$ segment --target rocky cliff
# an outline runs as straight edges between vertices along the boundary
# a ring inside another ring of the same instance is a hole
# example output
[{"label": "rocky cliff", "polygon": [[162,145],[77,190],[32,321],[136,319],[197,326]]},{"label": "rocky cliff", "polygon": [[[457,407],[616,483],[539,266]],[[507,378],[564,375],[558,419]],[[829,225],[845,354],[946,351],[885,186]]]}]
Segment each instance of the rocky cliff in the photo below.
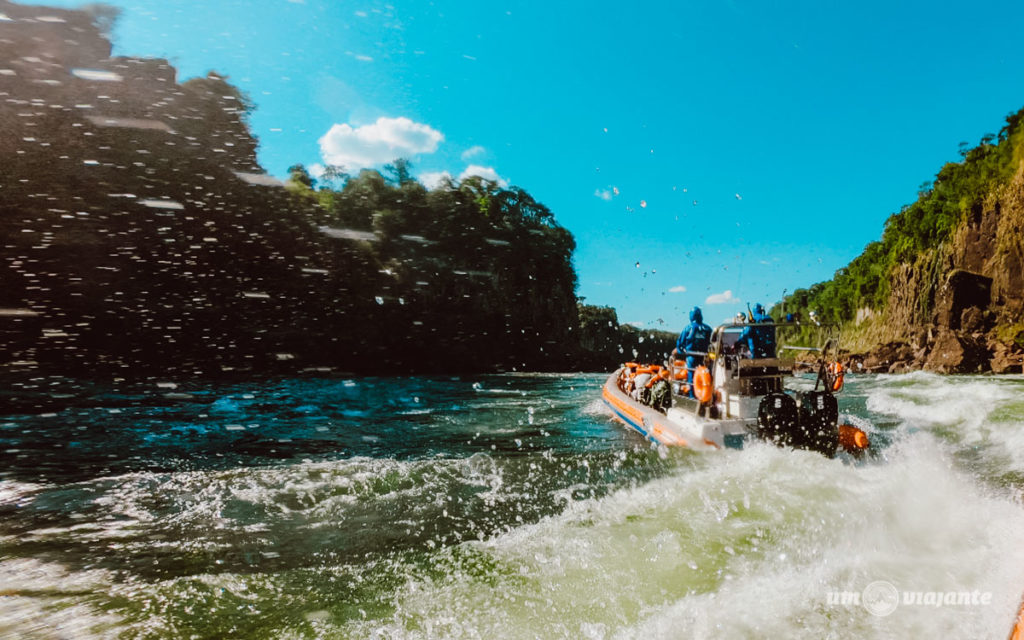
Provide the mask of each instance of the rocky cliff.
[{"label": "rocky cliff", "polygon": [[890,295],[881,309],[865,311],[848,324],[863,351],[853,359],[871,371],[902,372],[920,368],[945,373],[982,372],[1020,372],[1024,350],[1024,169],[1022,165],[1009,182],[996,186],[982,202],[974,203],[946,242],[918,254],[912,262],[901,262],[892,269]]},{"label": "rocky cliff", "polygon": [[836,273],[834,279],[795,291],[782,302],[786,311],[808,318],[811,311],[827,323],[841,326],[855,366],[872,371],[897,372],[920,368],[946,373],[1020,371],[1024,348],[1024,125],[1024,110],[1009,114],[999,134],[987,134],[975,148],[961,147],[962,160],[945,164],[932,182],[919,186],[918,199],[887,218],[881,239],[868,245],[862,254]]}]

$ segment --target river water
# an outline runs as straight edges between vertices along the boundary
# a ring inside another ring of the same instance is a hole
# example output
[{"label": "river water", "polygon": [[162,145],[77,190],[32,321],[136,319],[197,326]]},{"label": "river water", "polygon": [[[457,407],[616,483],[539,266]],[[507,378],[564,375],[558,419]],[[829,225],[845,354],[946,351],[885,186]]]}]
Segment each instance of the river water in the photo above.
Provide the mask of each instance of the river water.
[{"label": "river water", "polygon": [[[865,461],[834,459],[757,444],[742,451],[702,453],[654,448],[611,418],[599,399],[603,375],[539,375],[374,379],[289,379],[244,383],[161,381],[106,386],[44,379],[7,387],[0,422],[0,638],[18,638],[1006,638],[1024,585],[1024,379],[1017,377],[943,377],[921,374],[851,378],[839,402],[845,420],[866,428],[878,449]],[[896,595],[895,610],[880,611],[871,601],[880,588]]]}]

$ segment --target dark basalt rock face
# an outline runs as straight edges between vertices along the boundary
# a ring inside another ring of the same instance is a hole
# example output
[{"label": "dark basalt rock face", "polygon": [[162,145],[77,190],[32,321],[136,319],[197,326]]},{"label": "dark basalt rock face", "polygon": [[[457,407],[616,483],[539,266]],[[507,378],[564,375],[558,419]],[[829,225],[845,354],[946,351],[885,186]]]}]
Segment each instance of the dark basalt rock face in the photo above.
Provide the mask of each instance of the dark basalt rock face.
[{"label": "dark basalt rock face", "polygon": [[1017,343],[1008,344],[997,339],[992,334],[997,313],[991,295],[993,279],[987,276],[956,268],[947,275],[943,284],[936,293],[932,325],[919,326],[911,332],[910,340],[906,342],[897,341],[879,345],[866,354],[851,356],[861,370],[880,372],[901,373],[921,369],[943,373],[972,373],[992,371],[999,373],[1020,372],[1024,352]]},{"label": "dark basalt rock face", "polygon": [[980,315],[983,310],[988,308],[991,302],[992,278],[960,269],[955,269],[948,274],[936,298],[935,325],[941,329],[947,329],[955,331],[972,331],[962,325],[965,314],[972,321],[971,309],[979,316],[976,331],[980,326]]},{"label": "dark basalt rock face", "polygon": [[[1019,371],[1024,349],[1024,162],[1024,108],[1009,114],[998,135],[985,136],[977,147],[963,150],[961,162],[947,162],[936,175],[936,180],[918,193],[918,199],[890,216],[879,241],[872,243],[832,279],[793,293],[787,303],[806,310],[819,307],[818,312],[848,330],[857,349],[868,351],[853,359],[877,371],[905,371],[923,368],[938,371]],[[890,343],[909,343],[913,354],[893,354]]]},{"label": "dark basalt rock face", "polygon": [[924,364],[925,369],[942,373],[973,373],[988,370],[989,352],[984,341],[964,336],[950,330],[939,331]]},{"label": "dark basalt rock face", "polygon": [[926,357],[915,364],[929,370],[944,373],[970,373],[988,371],[990,355],[988,344],[981,332],[986,322],[985,310],[991,303],[992,278],[960,269],[954,269],[947,276],[943,285],[936,294],[934,339],[930,342]]}]

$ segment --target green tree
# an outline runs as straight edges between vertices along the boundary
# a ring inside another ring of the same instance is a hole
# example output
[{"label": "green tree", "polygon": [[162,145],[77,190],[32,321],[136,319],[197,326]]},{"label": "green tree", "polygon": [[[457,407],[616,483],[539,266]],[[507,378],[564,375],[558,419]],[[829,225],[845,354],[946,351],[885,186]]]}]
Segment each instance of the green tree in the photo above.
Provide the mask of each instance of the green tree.
[{"label": "green tree", "polygon": [[384,171],[392,185],[400,186],[408,183],[414,181],[412,174],[412,164],[407,158],[396,158],[393,162],[384,166]]},{"label": "green tree", "polygon": [[321,189],[334,189],[343,188],[345,184],[350,177],[348,173],[345,172],[343,167],[329,164],[325,167],[320,179]]},{"label": "green tree", "polygon": [[293,165],[288,168],[289,178],[288,183],[302,190],[311,190],[315,187],[316,181],[311,175],[306,167],[302,163]]}]

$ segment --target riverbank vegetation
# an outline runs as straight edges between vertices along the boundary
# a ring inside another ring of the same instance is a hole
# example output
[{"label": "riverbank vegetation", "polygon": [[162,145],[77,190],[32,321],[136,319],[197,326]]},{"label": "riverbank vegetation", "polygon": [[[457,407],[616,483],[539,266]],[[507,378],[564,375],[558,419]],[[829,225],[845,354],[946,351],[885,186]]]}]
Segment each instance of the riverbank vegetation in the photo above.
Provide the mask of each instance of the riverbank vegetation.
[{"label": "riverbank vegetation", "polygon": [[4,15],[19,25],[0,46],[11,67],[5,81],[11,98],[0,103],[0,155],[18,161],[0,163],[0,237],[5,248],[0,293],[0,342],[6,371],[114,376],[332,371],[384,374],[607,369],[628,358],[647,339],[633,328],[610,327],[617,338],[587,342],[589,308],[578,304],[572,256],[576,241],[526,189],[473,177],[445,181],[430,190],[413,177],[411,162],[400,157],[381,170],[331,167],[318,177],[296,164],[284,184],[263,172],[248,118],[257,106],[225,77],[214,72],[179,84],[174,67],[162,60],[110,56],[109,25],[94,13],[52,9],[52,20],[36,20],[36,9],[0,0]]}]

